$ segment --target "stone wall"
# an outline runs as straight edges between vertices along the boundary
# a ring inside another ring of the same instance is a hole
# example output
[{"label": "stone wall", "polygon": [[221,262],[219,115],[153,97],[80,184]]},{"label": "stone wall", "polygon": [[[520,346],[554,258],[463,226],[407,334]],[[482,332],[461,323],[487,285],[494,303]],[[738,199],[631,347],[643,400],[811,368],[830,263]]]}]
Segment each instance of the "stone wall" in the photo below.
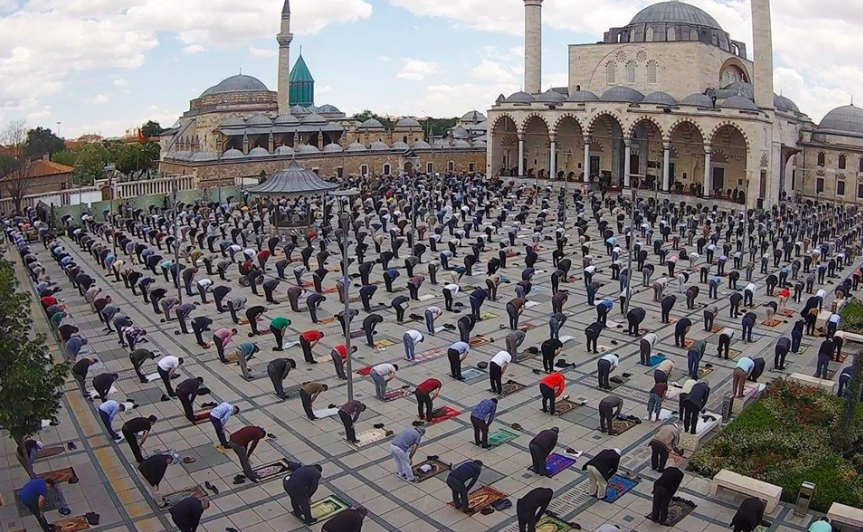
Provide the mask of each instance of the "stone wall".
[{"label": "stone wall", "polygon": [[[863,190],[859,189],[863,182],[863,172],[860,171],[863,164],[863,147],[848,145],[840,146],[817,142],[804,145],[802,153],[796,156],[797,165],[795,177],[795,190],[801,191],[803,195],[815,198],[819,197],[823,199],[863,204]],[[839,168],[841,156],[845,156],[845,169]],[[819,165],[819,154],[824,154],[823,165]],[[848,139],[849,142],[855,140],[859,143],[860,139]],[[833,138],[834,143],[841,139]]]}]

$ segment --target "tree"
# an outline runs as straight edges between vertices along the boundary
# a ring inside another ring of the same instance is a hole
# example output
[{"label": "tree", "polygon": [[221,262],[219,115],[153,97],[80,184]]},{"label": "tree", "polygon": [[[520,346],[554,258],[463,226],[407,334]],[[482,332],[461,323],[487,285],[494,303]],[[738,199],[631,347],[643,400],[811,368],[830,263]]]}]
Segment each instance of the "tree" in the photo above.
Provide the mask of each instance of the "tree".
[{"label": "tree", "polygon": [[367,109],[363,111],[354,115],[354,119],[360,122],[364,122],[369,119],[375,119],[379,121],[386,128],[392,128],[393,124],[392,120],[389,119],[377,114],[370,110]]},{"label": "tree", "polygon": [[26,141],[27,145],[25,151],[27,156],[31,159],[36,159],[65,150],[65,141],[56,135],[48,128],[37,127],[28,131]]},{"label": "tree", "polygon": [[0,259],[0,328],[0,404],[5,405],[0,411],[0,428],[8,433],[16,443],[20,461],[31,478],[36,476],[25,458],[24,444],[27,438],[36,434],[41,428],[42,420],[54,418],[60,409],[60,395],[57,390],[64,384],[69,364],[54,365],[47,353],[44,336],[29,334],[32,328],[30,298],[26,293],[20,291],[13,265],[7,261]]},{"label": "tree", "polygon": [[77,150],[77,158],[73,175],[73,180],[80,185],[92,185],[96,179],[101,179],[104,175],[104,168],[107,163],[113,161],[110,153],[102,144],[88,144]]},{"label": "tree", "polygon": [[2,176],[4,188],[13,201],[15,211],[20,213],[23,198],[30,189],[30,180],[29,176],[31,167],[29,159],[26,153],[27,147],[27,128],[24,121],[12,121],[0,134],[0,145],[4,145],[11,160],[10,167],[6,174]]},{"label": "tree", "polygon": [[78,150],[74,149],[54,153],[51,157],[51,161],[68,166],[74,167],[76,164],[78,156]]},{"label": "tree", "polygon": [[444,134],[449,130],[455,127],[458,121],[458,118],[429,118],[419,121],[428,137],[445,135]]},{"label": "tree", "polygon": [[143,137],[148,140],[159,136],[164,130],[159,123],[151,120],[141,126],[140,130]]}]

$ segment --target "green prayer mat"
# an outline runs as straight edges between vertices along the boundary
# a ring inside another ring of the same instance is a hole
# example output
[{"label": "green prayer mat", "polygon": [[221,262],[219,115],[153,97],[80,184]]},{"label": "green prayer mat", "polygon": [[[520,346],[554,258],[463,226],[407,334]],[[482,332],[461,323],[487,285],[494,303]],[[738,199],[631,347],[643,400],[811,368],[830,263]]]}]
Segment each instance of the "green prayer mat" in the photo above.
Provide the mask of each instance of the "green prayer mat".
[{"label": "green prayer mat", "polygon": [[312,504],[311,509],[312,518],[318,521],[326,519],[346,509],[350,508],[350,505],[334,495],[328,497]]},{"label": "green prayer mat", "polygon": [[496,447],[505,444],[518,438],[520,434],[509,429],[501,428],[489,434],[488,440],[490,447]]},{"label": "green prayer mat", "polygon": [[569,524],[551,516],[545,514],[536,525],[536,532],[564,532],[570,530],[571,528]]}]

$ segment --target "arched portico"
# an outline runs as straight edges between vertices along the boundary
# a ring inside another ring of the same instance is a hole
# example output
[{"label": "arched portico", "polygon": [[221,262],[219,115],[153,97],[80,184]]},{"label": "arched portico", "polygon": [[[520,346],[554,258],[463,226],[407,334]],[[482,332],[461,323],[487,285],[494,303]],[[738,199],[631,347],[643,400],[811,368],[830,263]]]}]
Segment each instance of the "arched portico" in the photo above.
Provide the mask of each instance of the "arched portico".
[{"label": "arched portico", "polygon": [[544,178],[548,176],[551,165],[550,156],[550,129],[544,118],[536,114],[532,114],[526,118],[522,126],[522,132],[524,143],[524,148],[522,158],[522,175],[529,177],[537,177]]},{"label": "arched portico", "polygon": [[508,115],[502,115],[493,123],[489,154],[490,166],[489,170],[492,175],[499,175],[506,176],[519,175],[519,149],[520,143],[518,129],[514,120]]},{"label": "arched portico", "polygon": [[744,132],[733,123],[724,123],[715,128],[710,138],[710,146],[712,153],[710,164],[710,179],[705,189],[714,197],[728,198],[737,203],[745,204],[747,196],[755,192],[750,189],[749,166],[749,157],[750,147]]}]

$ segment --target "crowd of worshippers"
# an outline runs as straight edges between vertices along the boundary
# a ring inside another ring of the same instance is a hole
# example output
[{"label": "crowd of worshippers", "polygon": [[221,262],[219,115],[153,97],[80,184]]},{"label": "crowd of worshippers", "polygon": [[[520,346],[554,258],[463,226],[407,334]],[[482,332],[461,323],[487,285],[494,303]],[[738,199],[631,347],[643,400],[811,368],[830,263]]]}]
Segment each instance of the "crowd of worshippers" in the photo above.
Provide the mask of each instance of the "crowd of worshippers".
[{"label": "crowd of worshippers", "polygon": [[[505,346],[486,362],[492,396],[482,400],[470,411],[475,445],[486,450],[508,366],[518,362],[526,333],[518,328],[532,291],[541,242],[553,241],[549,338],[540,345],[544,373],[537,383],[543,411],[553,416],[566,388],[566,377],[555,362],[564,349],[561,340],[574,263],[565,250],[571,238],[579,244],[587,305],[596,307],[596,321],[584,329],[588,353],[599,354],[599,340],[616,303],[627,322],[627,333],[640,339],[640,362],[648,366],[658,342],[657,334],[640,332],[648,311],[630,304],[632,277],[637,271],[661,307],[660,321],[668,325],[679,294],[691,311],[702,294],[698,284],[708,285],[703,328],[712,332],[721,288],[730,290],[730,318],[741,318],[742,340],[750,343],[760,307],[768,319],[809,295],[790,336],[776,341],[773,369],[784,369],[786,354],[799,351],[803,334],[815,335],[815,324],[828,296],[824,284],[833,284],[833,294],[840,302],[859,286],[861,270],[834,282],[860,255],[860,215],[855,208],[804,203],[775,205],[770,211],[745,212],[637,198],[635,204],[619,195],[540,190],[513,183],[451,178],[354,182],[364,192],[349,205],[346,220],[335,218],[336,206],[322,199],[277,200],[278,210],[259,201],[250,207],[227,204],[180,204],[175,217],[168,209],[133,210],[128,217],[83,215],[80,223],[66,216],[62,233],[53,233],[38,210],[6,221],[6,237],[15,243],[39,293],[46,315],[57,331],[82,393],[101,402],[97,410],[108,434],[118,443],[126,441],[157,501],[165,468],[176,459],[165,454],[144,458],[143,447],[157,417],[131,419],[116,433],[112,422],[127,406],[108,397],[119,374],[103,372],[89,380],[94,392],[87,390],[89,368],[97,358],[81,354],[87,343],[57,296],[62,287],[51,279],[30,246],[39,241],[63,270],[68,290],[78,290],[118,343],[128,349],[131,366],[142,383],[161,379],[167,401],[177,397],[189,422],[210,421],[220,445],[236,452],[245,478],[257,482],[250,456],[267,432],[261,427],[226,428],[241,410],[224,400],[196,412],[195,401],[210,394],[202,376],[172,383],[183,358],[146,349],[148,331],[135,323],[100,285],[100,269],[149,306],[165,322],[177,322],[179,334],[193,334],[199,346],[214,346],[222,363],[234,359],[243,366],[260,350],[255,342],[234,341],[241,325],[249,324],[249,337],[272,333],[276,351],[284,351],[291,319],[278,315],[264,331],[258,325],[267,307],[248,306],[243,288],[273,304],[283,283],[292,312],[299,313],[303,301],[314,324],[318,324],[329,257],[341,260],[343,231],[351,232],[363,311],[362,332],[370,347],[383,316],[371,306],[379,285],[371,282],[372,271],[380,265],[385,292],[392,293],[401,274],[392,261],[404,261],[408,296],[395,297],[389,307],[400,324],[427,277],[418,270],[424,265],[431,284],[441,288],[445,308],[429,305],[419,318],[425,330],[407,329],[402,337],[406,363],[415,362],[419,343],[440,332],[435,320],[470,307],[455,323],[459,339],[446,350],[451,378],[461,382],[472,330],[482,316],[484,301],[498,301],[507,261],[517,256],[525,266],[506,303]],[[414,386],[419,422],[394,435],[388,444],[398,477],[415,481],[414,459],[444,384],[432,377]],[[654,486],[653,520],[662,524],[683,474],[664,463],[677,450],[678,424],[663,424],[650,442],[652,467],[663,474]],[[677,410],[684,431],[694,433],[712,389],[698,374],[708,343],[699,340],[688,345],[686,376]],[[298,518],[312,523],[310,502],[321,478],[321,465],[299,465],[284,486]],[[274,213],[297,209],[321,213],[320,228],[304,235],[294,232],[287,240],[269,235]],[[584,464],[591,495],[604,500],[608,480],[617,473],[621,452],[606,448]],[[470,513],[467,496],[483,467],[478,459],[454,467],[447,479],[456,508]],[[840,357],[843,340],[839,315],[834,312],[827,322],[818,356],[817,376],[826,376],[827,363]],[[517,502],[519,526],[531,531],[553,500],[551,490],[536,489]],[[545,461],[558,446],[558,428],[540,431],[528,445],[535,474],[549,476]],[[656,367],[646,417],[657,422],[675,364],[667,359]],[[742,397],[745,381],[759,379],[766,365],[762,358],[741,357],[732,373],[734,396]],[[290,398],[283,383],[298,364],[293,358],[278,358],[268,363],[267,374],[279,399]],[[368,369],[377,399],[384,400],[400,366],[383,362]],[[358,445],[356,425],[367,405],[350,400],[337,411],[348,441]],[[623,399],[611,393],[599,403],[600,430],[614,436],[613,423],[622,412]],[[460,295],[462,277],[476,275],[482,252],[499,249],[487,262],[485,287],[471,289],[465,306]],[[306,417],[317,419],[313,405],[329,385],[307,381],[296,392]],[[606,352],[596,360],[598,387],[607,391],[621,358]],[[325,333],[311,328],[297,337],[306,364],[317,364],[313,351]],[[324,526],[332,532],[358,530],[367,511],[359,507],[336,524]],[[346,379],[347,347],[340,343],[330,353],[337,378]],[[603,249],[610,259],[612,297],[600,276],[596,257]],[[780,299],[757,306],[754,272],[759,263],[766,294]],[[228,312],[234,325],[213,330],[209,297],[218,312]],[[191,501],[183,507],[188,530],[195,530],[202,508]],[[716,355],[727,359],[735,330],[722,329]],[[683,317],[674,324],[675,345],[683,346],[692,321]],[[353,278],[343,274],[336,281],[337,295],[343,303]],[[357,310],[335,315],[344,333],[349,331]],[[74,243],[89,264],[79,263],[66,247]],[[239,287],[223,284],[233,268],[239,275]],[[840,374],[840,396],[852,375],[848,367]],[[567,201],[576,209],[575,219],[567,219]],[[148,361],[155,361],[155,375],[143,371]],[[629,271],[629,251],[636,269]]]}]

